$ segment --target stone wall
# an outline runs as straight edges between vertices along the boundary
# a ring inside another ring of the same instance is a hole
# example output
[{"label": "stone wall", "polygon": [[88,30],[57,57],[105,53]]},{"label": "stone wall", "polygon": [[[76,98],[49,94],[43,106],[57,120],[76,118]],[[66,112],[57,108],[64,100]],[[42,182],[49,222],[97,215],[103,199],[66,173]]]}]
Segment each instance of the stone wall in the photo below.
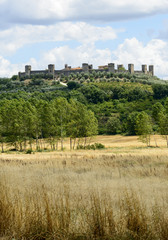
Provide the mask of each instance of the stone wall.
[{"label": "stone wall", "polygon": [[149,66],[149,70],[147,70],[147,65],[142,65],[140,71],[134,70],[134,64],[128,64],[128,70],[125,69],[122,63],[117,66],[117,69],[115,69],[115,65],[114,63],[110,63],[107,65],[101,66],[101,68],[97,69],[93,69],[93,66],[86,63],[82,63],[82,68],[79,67],[75,69],[71,68],[72,67],[67,65],[69,64],[65,64],[65,68],[61,70],[55,70],[55,65],[53,64],[49,64],[47,70],[38,70],[32,71],[31,66],[32,65],[26,65],[25,68],[25,72],[19,72],[18,74],[19,78],[27,76],[28,77],[38,74],[53,74],[53,77],[56,77],[60,75],[61,74],[65,74],[63,75],[68,76],[72,73],[76,74],[79,73],[83,72],[88,73],[92,71],[101,72],[105,71],[108,72],[121,73],[140,74],[147,74],[153,76],[154,74],[154,66],[152,65]]}]

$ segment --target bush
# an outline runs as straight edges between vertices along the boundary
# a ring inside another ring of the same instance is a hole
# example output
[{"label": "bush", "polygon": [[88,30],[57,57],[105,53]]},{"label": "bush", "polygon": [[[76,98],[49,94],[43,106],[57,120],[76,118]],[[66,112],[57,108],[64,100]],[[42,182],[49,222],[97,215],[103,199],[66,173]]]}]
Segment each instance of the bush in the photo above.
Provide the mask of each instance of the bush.
[{"label": "bush", "polygon": [[77,82],[73,81],[69,81],[67,85],[70,90],[79,88],[80,86],[81,85]]},{"label": "bush", "polygon": [[99,143],[94,143],[96,144],[86,145],[87,146],[80,145],[76,148],[78,149],[92,150],[100,149],[104,149],[105,147],[103,144]]},{"label": "bush", "polygon": [[32,149],[28,149],[26,152],[26,154],[31,154],[33,152]]},{"label": "bush", "polygon": [[95,143],[96,150],[97,149],[104,149],[105,147],[103,144],[99,143]]}]

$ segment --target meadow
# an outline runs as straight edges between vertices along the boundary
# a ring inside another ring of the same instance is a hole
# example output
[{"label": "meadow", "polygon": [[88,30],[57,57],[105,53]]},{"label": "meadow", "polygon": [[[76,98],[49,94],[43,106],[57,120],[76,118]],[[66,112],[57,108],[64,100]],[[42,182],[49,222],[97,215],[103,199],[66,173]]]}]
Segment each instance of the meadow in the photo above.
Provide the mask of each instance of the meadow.
[{"label": "meadow", "polygon": [[138,141],[137,137],[126,137],[118,135],[116,136],[98,136],[92,139],[92,143],[97,142],[104,144],[106,148],[101,150],[69,150],[69,141],[65,140],[65,150],[52,152],[37,152],[33,154],[15,153],[4,153],[0,155],[0,240],[6,240],[12,239],[19,240],[36,239],[83,240],[92,239],[105,240],[136,240],[141,239],[164,240],[168,239],[168,151],[165,140],[159,136],[152,137],[151,146],[147,148],[145,144]]}]

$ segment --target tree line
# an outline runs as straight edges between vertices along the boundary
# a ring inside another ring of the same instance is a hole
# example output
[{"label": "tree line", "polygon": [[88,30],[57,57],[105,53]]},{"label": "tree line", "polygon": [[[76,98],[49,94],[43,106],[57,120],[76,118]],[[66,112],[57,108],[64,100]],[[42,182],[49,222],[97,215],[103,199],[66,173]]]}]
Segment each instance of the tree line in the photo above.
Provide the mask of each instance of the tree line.
[{"label": "tree line", "polygon": [[[152,116],[151,116],[144,111],[137,113],[139,112],[134,112],[130,114],[129,118],[129,122],[131,130],[132,131],[137,135],[139,135],[139,139],[143,142],[147,144],[147,146],[150,146],[150,143],[151,135],[159,134],[163,136],[166,141],[167,146],[168,148],[168,98],[167,98],[164,106],[159,102],[155,103],[152,108]],[[155,138],[154,137],[155,141],[156,147],[158,147],[158,145]]]},{"label": "tree line", "polygon": [[[168,83],[163,81],[163,84],[149,84],[138,82],[108,82],[108,75],[112,73],[107,73],[103,81],[99,81],[100,79],[96,79],[96,73],[93,72],[94,83],[85,83],[81,84],[80,81],[72,81],[74,76],[69,76],[67,85],[69,87],[60,87],[59,83],[55,85],[50,82],[40,78],[34,79],[28,82],[19,82],[14,78],[10,80],[6,78],[0,79],[0,104],[2,111],[6,101],[5,111],[10,107],[7,105],[15,105],[18,100],[18,112],[22,105],[22,101],[25,105],[30,104],[32,108],[30,112],[35,111],[37,125],[35,134],[29,137],[27,134],[17,131],[17,148],[24,149],[25,142],[27,146],[29,142],[36,140],[39,147],[42,138],[47,138],[47,140],[51,142],[51,148],[57,148],[57,143],[52,144],[53,139],[52,134],[46,134],[44,121],[39,125],[42,116],[43,107],[49,115],[53,116],[53,109],[52,111],[53,102],[58,101],[58,99],[64,99],[67,103],[69,107],[66,113],[67,123],[65,123],[66,127],[62,127],[62,136],[70,137],[71,147],[78,145],[78,142],[75,137],[71,137],[70,133],[69,112],[73,113],[74,118],[78,119],[77,111],[75,116],[71,106],[75,102],[77,106],[81,106],[87,110],[93,112],[98,122],[98,134],[109,134],[140,135],[141,133],[136,126],[136,119],[138,115],[147,114],[149,119],[151,132],[165,135],[166,133],[167,126],[163,127],[164,125],[163,119],[167,118],[168,110],[167,112]],[[3,142],[14,142],[11,136],[16,139],[11,128],[5,127],[5,122],[1,121],[3,130],[1,136]],[[162,117],[155,117],[160,110],[162,108]],[[58,119],[57,122],[57,132],[59,128]],[[146,121],[144,117],[142,122]],[[72,126],[75,123],[71,121]],[[54,118],[55,117],[51,117],[50,121]],[[54,138],[58,140],[58,136]],[[22,141],[24,137],[26,141]],[[46,115],[46,122],[48,121]],[[61,143],[61,136],[59,141]],[[46,127],[47,131],[50,130]],[[80,134],[78,134],[80,139]]]},{"label": "tree line", "polygon": [[60,142],[62,151],[64,147],[64,138],[69,136],[70,140],[70,149],[75,148],[76,142],[77,137],[78,139],[78,144],[80,144],[80,139],[83,138],[85,139],[84,144],[86,144],[87,138],[93,135],[97,135],[98,124],[97,120],[94,115],[92,111],[87,109],[87,107],[81,103],[77,101],[72,99],[68,102],[67,99],[61,97],[53,100],[52,101],[38,100],[34,98],[29,101],[22,99],[15,99],[7,100],[5,99],[0,101],[0,140],[2,148],[2,153],[4,150],[4,143],[9,143],[13,145],[16,150],[26,150],[29,144],[29,149],[32,149],[32,145],[35,140],[36,146],[37,151],[42,147],[43,141],[40,141],[45,137],[50,144],[52,150],[58,149],[58,143]]},{"label": "tree line", "polygon": [[[98,121],[93,111],[89,109],[83,104],[73,99],[68,100],[62,97],[59,97],[49,101],[33,98],[29,100],[19,99],[12,99],[10,100],[4,99],[0,101],[0,138],[2,153],[4,150],[4,143],[13,145],[16,150],[25,151],[28,147],[31,151],[34,141],[36,146],[36,151],[46,147],[43,140],[45,138],[50,145],[52,150],[58,150],[58,144],[60,143],[62,151],[64,148],[64,138],[69,136],[70,142],[70,149],[74,149],[80,145],[82,139],[84,139],[84,149],[86,145],[87,138],[92,136],[98,134]],[[150,135],[160,134],[164,136],[168,148],[168,99],[166,99],[164,106],[159,102],[155,103],[152,108],[151,115],[144,111],[134,111],[129,114],[126,121],[122,126],[119,114],[118,112],[112,114],[113,106],[109,103],[105,103],[104,108],[109,111],[110,115],[106,124],[107,131],[111,134],[115,134],[124,127],[130,135],[138,135],[141,140],[150,146]]]}]

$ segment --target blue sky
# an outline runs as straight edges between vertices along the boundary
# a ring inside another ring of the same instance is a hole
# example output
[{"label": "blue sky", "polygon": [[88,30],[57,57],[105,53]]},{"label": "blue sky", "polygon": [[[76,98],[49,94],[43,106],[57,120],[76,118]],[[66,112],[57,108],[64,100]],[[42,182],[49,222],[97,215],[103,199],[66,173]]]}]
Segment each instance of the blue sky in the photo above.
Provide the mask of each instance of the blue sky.
[{"label": "blue sky", "polygon": [[155,65],[155,74],[163,79],[168,79],[168,0],[143,0],[139,1],[131,0],[91,0],[87,2],[83,0],[38,0],[34,1],[30,0],[0,0],[0,14],[1,18],[0,25],[0,77],[11,76],[18,73],[18,71],[24,71],[25,64],[31,64],[33,69],[46,69],[49,64],[53,63],[57,69],[63,69],[65,62],[74,67],[81,66],[83,62],[92,63],[95,69],[100,65],[104,65],[110,62],[117,64],[123,64],[127,68],[128,63],[134,63],[136,69],[141,69],[142,64]]}]

